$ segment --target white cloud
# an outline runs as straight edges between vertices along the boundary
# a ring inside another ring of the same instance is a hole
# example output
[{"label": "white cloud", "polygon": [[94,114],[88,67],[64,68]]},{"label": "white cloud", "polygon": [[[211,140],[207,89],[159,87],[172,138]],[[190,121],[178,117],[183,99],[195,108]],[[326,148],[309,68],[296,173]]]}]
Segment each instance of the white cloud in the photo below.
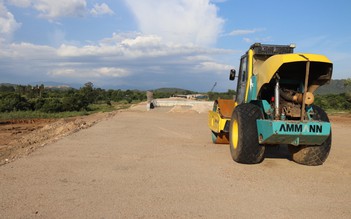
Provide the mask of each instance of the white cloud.
[{"label": "white cloud", "polygon": [[39,16],[44,18],[53,19],[60,17],[75,16],[83,16],[85,13],[87,4],[85,0],[62,0],[58,1],[48,0],[32,0],[33,9],[34,8],[40,12]]},{"label": "white cloud", "polygon": [[254,29],[240,29],[234,30],[227,34],[225,35],[230,36],[236,36],[245,35],[252,34],[266,30],[262,28],[256,28]]},{"label": "white cloud", "polygon": [[[123,85],[133,88],[149,89],[161,86],[176,86],[180,84],[186,88],[197,90],[206,85],[206,80],[210,80],[210,84],[217,80],[227,81],[227,73],[231,67],[223,62],[222,58],[230,55],[235,51],[220,49],[214,49],[164,42],[161,38],[154,35],[144,35],[140,33],[123,33],[82,46],[64,44],[57,48],[26,43],[0,44],[0,72],[3,72],[2,79],[11,82],[11,78],[18,83],[27,83],[33,81],[61,81],[67,83],[83,83],[89,80],[98,86],[119,86]],[[192,81],[202,81],[195,85]]]},{"label": "white cloud", "polygon": [[128,70],[120,68],[107,67],[103,67],[95,70],[99,73],[99,76],[103,76],[116,77],[125,77],[130,75],[130,72]]},{"label": "white cloud", "polygon": [[49,71],[48,74],[52,76],[57,76],[70,77],[74,76],[73,77],[77,75],[77,71],[74,69],[67,68],[63,68],[61,69],[57,69]]},{"label": "white cloud", "polygon": [[5,1],[12,5],[19,7],[29,7],[31,4],[32,0],[7,0]]},{"label": "white cloud", "polygon": [[29,60],[34,59],[51,59],[48,57],[54,57],[55,55],[55,49],[49,46],[38,45],[27,43],[23,43],[15,44],[17,43],[13,43],[6,46],[0,48],[6,56],[11,58],[18,59],[25,59]]},{"label": "white cloud", "polygon": [[8,11],[8,10],[2,2],[0,0],[0,41],[2,41],[10,39],[15,31],[19,28],[21,27],[21,23],[18,23],[15,19],[12,13]]},{"label": "white cloud", "polygon": [[26,8],[30,7],[34,9],[39,12],[39,17],[51,20],[55,20],[62,17],[78,17],[87,15],[89,12],[94,15],[113,14],[113,12],[106,3],[99,4],[95,4],[91,10],[88,10],[87,5],[87,0],[62,0],[58,1],[52,0],[7,0],[6,3],[19,7],[23,7]]},{"label": "white cloud", "polygon": [[128,70],[120,68],[108,67],[104,67],[92,69],[82,68],[66,68],[62,67],[64,68],[58,68],[54,70],[50,70],[47,74],[54,77],[58,77],[79,78],[98,78],[102,77],[109,78],[119,78],[129,76],[130,74]]},{"label": "white cloud", "polygon": [[83,56],[100,57],[106,57],[108,56],[115,59],[125,59],[146,58],[163,57],[181,55],[197,56],[199,54],[203,56],[206,55],[223,54],[232,52],[233,51],[222,49],[208,49],[192,45],[185,45],[173,43],[168,43],[164,41],[159,37],[154,35],[142,35],[138,33],[131,33],[127,34],[115,34],[110,38],[103,39],[96,45],[87,45],[80,47],[72,45],[68,45],[64,44],[59,47],[57,51],[57,54],[62,57],[79,57]]},{"label": "white cloud", "polygon": [[218,74],[226,74],[226,76],[229,71],[229,70],[234,68],[233,66],[226,64],[224,64],[212,61],[207,61],[200,63],[197,67],[196,65],[196,69],[207,72],[212,72]]},{"label": "white cloud", "polygon": [[153,35],[147,35],[145,36],[136,36],[135,38],[131,38],[125,39],[121,42],[121,44],[129,47],[139,47],[137,48],[146,47],[155,47],[159,46],[161,42],[161,38],[157,36]]},{"label": "white cloud", "polygon": [[96,3],[92,9],[88,10],[87,5],[87,0],[62,0],[58,1],[52,0],[7,0],[6,3],[19,7],[29,8],[30,7],[34,9],[39,12],[39,17],[48,19],[49,20],[55,20],[62,17],[78,17],[87,15],[89,13],[95,16],[107,14],[112,15],[114,13],[109,6],[105,3],[98,4]]},{"label": "white cloud", "polygon": [[93,8],[94,9],[91,9],[90,13],[96,16],[101,15],[107,14],[110,15],[114,14],[114,13],[106,3],[101,3],[103,4],[98,5],[100,4],[95,4]]},{"label": "white cloud", "polygon": [[185,44],[208,45],[214,44],[222,30],[224,22],[224,20],[217,15],[217,7],[208,0],[170,0],[166,1],[152,0],[146,0],[142,1],[136,0],[125,0],[125,2],[129,7],[133,13],[138,23],[140,30],[145,34],[157,35],[166,41]]}]

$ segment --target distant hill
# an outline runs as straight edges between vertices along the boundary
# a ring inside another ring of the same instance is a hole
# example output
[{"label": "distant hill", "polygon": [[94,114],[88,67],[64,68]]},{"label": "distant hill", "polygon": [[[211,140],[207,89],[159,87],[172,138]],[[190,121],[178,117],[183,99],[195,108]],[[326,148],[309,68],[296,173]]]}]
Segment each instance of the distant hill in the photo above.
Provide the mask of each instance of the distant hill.
[{"label": "distant hill", "polygon": [[62,91],[76,89],[66,85],[60,85],[58,86],[45,86],[45,89],[56,90],[60,90]]},{"label": "distant hill", "polygon": [[[324,85],[318,88],[316,92],[314,93],[322,95],[327,94],[338,94],[347,92],[351,92],[351,86],[345,87],[344,85],[346,80],[344,79],[339,79],[335,80],[331,80],[329,84]],[[198,92],[196,92],[184,89],[176,88],[160,88],[155,90],[154,91],[154,92],[167,93],[189,94],[193,94]]]},{"label": "distant hill", "polygon": [[6,83],[0,83],[0,86],[13,87],[18,86],[16,84]]},{"label": "distant hill", "polygon": [[347,92],[351,92],[351,86],[347,87],[344,86],[346,80],[342,79],[340,80],[330,80],[332,81],[328,84],[322,86],[317,89],[316,94],[322,94],[320,95],[327,94],[338,94]]},{"label": "distant hill", "polygon": [[[321,95],[328,94],[338,94],[347,92],[351,92],[351,86],[345,87],[344,85],[346,80],[342,79],[337,79],[339,80],[332,80],[329,84],[319,87],[316,93]],[[55,82],[38,82],[34,83],[28,83],[32,86],[44,84],[45,88],[48,89],[63,90],[74,89],[78,89],[84,85],[80,86],[77,84],[66,84]],[[194,94],[199,93],[194,91],[178,88],[159,88],[152,91],[155,92],[162,93],[183,94]],[[14,87],[14,88],[20,84],[4,83],[0,83],[0,86],[9,87]],[[27,86],[29,84],[27,84],[23,86]],[[122,88],[117,88],[120,89]]]},{"label": "distant hill", "polygon": [[71,84],[56,82],[48,81],[46,82],[41,81],[37,82],[34,82],[28,83],[33,86],[38,85],[44,84],[45,88],[52,89],[61,89],[65,90],[70,89],[75,89],[73,88],[79,89],[79,88],[84,85],[72,84]]},{"label": "distant hill", "polygon": [[[60,90],[67,90],[74,89],[74,88],[68,85],[64,85],[57,83],[56,84],[50,83],[49,84],[43,83],[31,83],[28,85],[33,86],[44,84],[45,89]],[[21,84],[4,83],[0,83],[0,86],[7,87],[11,87],[15,88],[20,85],[23,86],[27,86],[28,84],[25,85]]]},{"label": "distant hill", "polygon": [[176,88],[160,88],[155,90],[154,91],[154,92],[167,93],[171,93],[186,94],[191,94],[196,93],[196,92],[184,89]]}]

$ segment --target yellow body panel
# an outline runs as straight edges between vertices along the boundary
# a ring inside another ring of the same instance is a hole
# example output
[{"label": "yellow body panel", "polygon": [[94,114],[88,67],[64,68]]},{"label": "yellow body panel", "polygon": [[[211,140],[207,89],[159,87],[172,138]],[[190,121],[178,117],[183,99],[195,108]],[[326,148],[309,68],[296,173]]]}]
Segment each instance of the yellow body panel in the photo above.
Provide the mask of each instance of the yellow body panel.
[{"label": "yellow body panel", "polygon": [[208,125],[211,130],[216,133],[220,133],[224,128],[227,121],[230,121],[230,119],[226,119],[221,117],[221,116],[218,112],[210,111],[209,112]]},{"label": "yellow body panel", "polygon": [[255,70],[254,74],[257,75],[257,92],[259,91],[262,86],[266,83],[269,83],[273,76],[277,71],[284,63],[299,62],[307,62],[306,58],[307,58],[312,62],[318,62],[331,63],[331,61],[326,57],[322,55],[314,54],[283,54],[279,55],[276,55],[272,56],[266,60],[263,64],[255,68]]},{"label": "yellow body panel", "polygon": [[237,104],[234,100],[220,99],[219,99],[215,101],[214,105],[215,111],[209,111],[208,118],[208,125],[213,132],[217,133],[221,133],[224,129],[227,121],[230,121],[230,118],[232,114],[233,110]]},{"label": "yellow body panel", "polygon": [[248,76],[247,81],[245,94],[245,98],[244,101],[247,102],[248,95],[251,81],[251,79],[253,72],[253,65],[252,60],[253,54],[254,54],[252,49],[251,48],[248,52],[248,59],[247,78]]}]

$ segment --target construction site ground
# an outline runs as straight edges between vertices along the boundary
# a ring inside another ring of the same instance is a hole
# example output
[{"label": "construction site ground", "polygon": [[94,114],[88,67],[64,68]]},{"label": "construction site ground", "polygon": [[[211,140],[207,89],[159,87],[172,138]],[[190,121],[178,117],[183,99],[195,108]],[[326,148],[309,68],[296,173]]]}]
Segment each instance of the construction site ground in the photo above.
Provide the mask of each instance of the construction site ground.
[{"label": "construction site ground", "polygon": [[106,114],[101,113],[83,117],[55,120],[5,121],[0,124],[0,218],[259,218],[351,218],[351,149],[350,145],[351,117],[346,115],[330,115],[333,130],[332,151],[323,166],[311,167],[297,164],[290,160],[287,148],[283,146],[267,148],[264,162],[256,165],[244,165],[233,162],[230,156],[229,145],[212,145],[210,132],[207,126],[207,116],[208,104],[192,106],[158,107],[147,112],[145,104],[136,105],[130,109]]}]

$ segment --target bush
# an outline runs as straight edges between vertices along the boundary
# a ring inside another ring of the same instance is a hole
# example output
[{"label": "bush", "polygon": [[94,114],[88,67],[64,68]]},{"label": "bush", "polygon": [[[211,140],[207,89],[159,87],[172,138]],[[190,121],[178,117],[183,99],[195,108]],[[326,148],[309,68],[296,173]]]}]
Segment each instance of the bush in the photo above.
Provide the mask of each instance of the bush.
[{"label": "bush", "polygon": [[80,94],[77,93],[70,96],[64,97],[62,100],[62,107],[63,111],[74,111],[87,110],[88,108],[89,102],[85,97]]},{"label": "bush", "polygon": [[208,94],[209,100],[213,101],[219,99],[219,98],[222,99],[234,99],[234,98],[236,94],[237,93],[233,90],[230,90],[230,89],[226,92],[219,93],[217,92],[209,92]]},{"label": "bush", "polygon": [[45,99],[44,98],[40,98],[38,99],[33,99],[32,101],[33,109],[36,110],[41,110],[41,109],[43,106],[45,102]]},{"label": "bush", "polygon": [[22,111],[28,110],[32,110],[32,106],[31,105],[26,98],[18,94],[14,93],[8,93],[0,96],[0,112]]},{"label": "bush", "polygon": [[54,98],[56,99],[45,99],[44,103],[41,108],[40,110],[43,112],[49,113],[62,112],[62,102],[58,99]]},{"label": "bush", "polygon": [[316,95],[314,104],[319,106],[324,109],[339,110],[350,110],[351,108],[351,94],[345,93],[341,93],[343,94],[336,94],[320,95]]}]

